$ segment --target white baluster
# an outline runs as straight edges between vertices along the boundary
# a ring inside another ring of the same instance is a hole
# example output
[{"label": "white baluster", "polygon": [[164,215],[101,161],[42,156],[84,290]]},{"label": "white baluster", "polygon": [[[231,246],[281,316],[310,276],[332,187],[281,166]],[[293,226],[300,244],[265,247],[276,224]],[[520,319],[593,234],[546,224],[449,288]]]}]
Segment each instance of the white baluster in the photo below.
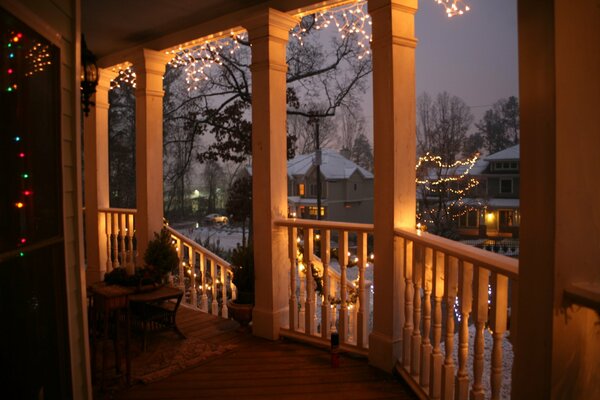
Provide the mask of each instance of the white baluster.
[{"label": "white baluster", "polygon": [[290,278],[289,309],[289,329],[292,331],[296,331],[298,327],[297,320],[298,304],[296,295],[297,285],[296,279],[297,275],[297,227],[288,227],[288,255],[290,262]]},{"label": "white baluster", "polygon": [[433,323],[433,347],[431,357],[431,367],[429,393],[431,399],[440,399],[441,395],[441,387],[442,367],[443,357],[441,351],[442,321],[442,309],[441,305],[444,294],[444,277],[446,256],[441,252],[436,250],[434,261],[433,277],[432,281],[433,287],[434,308]]},{"label": "white baluster", "polygon": [[430,340],[431,314],[432,273],[433,265],[433,250],[430,248],[426,248],[425,251],[424,268],[422,269],[423,277],[423,333],[421,342],[420,381],[420,385],[426,390],[429,388],[431,352],[432,348]]},{"label": "white baluster", "polygon": [[118,241],[120,252],[119,250],[119,255],[121,266],[125,267],[127,272],[130,274],[133,274],[133,267],[127,263],[126,250],[125,242],[126,232],[126,213],[119,212],[117,216],[118,220]]},{"label": "white baluster", "polygon": [[179,266],[179,288],[183,291],[185,292],[185,264],[186,266],[184,255],[184,246],[180,239],[176,238],[175,237],[175,242],[176,250],[177,250],[180,261]]},{"label": "white baluster", "polygon": [[468,399],[469,380],[467,367],[468,353],[469,330],[468,328],[469,316],[471,312],[473,295],[472,287],[473,279],[473,265],[462,260],[459,265],[459,285],[458,289],[461,321],[460,320],[459,341],[458,353],[459,359],[459,368],[456,377],[455,390],[455,400],[464,400]]},{"label": "white baluster", "polygon": [[404,239],[404,268],[405,290],[405,321],[403,329],[403,345],[402,360],[403,366],[406,371],[410,371],[411,363],[411,339],[413,331],[413,298],[412,269],[413,261],[413,242],[406,239]]},{"label": "white baluster", "polygon": [[304,261],[306,268],[306,288],[305,319],[305,334],[309,335],[313,335],[315,331],[314,317],[316,309],[315,307],[314,284],[314,280],[312,276],[312,268],[314,245],[314,233],[313,228],[305,228],[304,233]]},{"label": "white baluster", "polygon": [[488,298],[489,270],[480,267],[476,267],[474,273],[474,294],[473,317],[475,328],[473,372],[473,383],[470,395],[471,400],[485,400],[485,394],[483,384],[484,358],[485,345],[484,334],[484,328],[488,318]]},{"label": "white baluster", "polygon": [[189,261],[189,266],[191,270],[191,274],[190,278],[191,282],[190,289],[190,298],[191,304],[194,308],[198,308],[197,295],[196,276],[196,270],[198,266],[196,262],[196,253],[191,246],[189,249],[190,258]]},{"label": "white baluster", "polygon": [[446,321],[445,359],[442,368],[442,399],[447,400],[452,399],[454,395],[454,366],[453,355],[454,333],[455,326],[454,317],[454,307],[457,291],[458,275],[458,260],[454,257],[449,257],[447,264],[447,270],[445,274],[445,295],[447,316]]},{"label": "white baluster", "polygon": [[338,333],[339,333],[340,344],[346,343],[348,331],[348,320],[347,322],[348,315],[347,292],[346,286],[347,278],[348,252],[348,231],[340,231],[338,241],[338,259],[340,266],[341,275],[340,282],[340,296],[341,302],[340,309]]},{"label": "white baluster", "polygon": [[329,272],[330,256],[330,230],[325,230],[321,232],[321,256],[323,264],[323,297],[321,307],[321,337],[326,340],[329,338],[330,332],[330,312],[331,310],[329,298],[330,276]]},{"label": "white baluster", "polygon": [[424,251],[423,246],[415,244],[413,248],[413,263],[412,267],[413,285],[413,332],[411,338],[411,374],[414,380],[419,382],[420,364],[420,354],[421,334],[420,330],[421,318],[421,292]]},{"label": "white baluster", "polygon": [[111,242],[113,261],[113,268],[117,268],[120,266],[118,250],[118,237],[119,233],[118,222],[118,215],[115,213],[111,213]]},{"label": "white baluster", "polygon": [[111,220],[109,212],[102,212],[103,216],[105,220],[105,224],[106,246],[107,259],[106,268],[106,273],[110,272],[113,268],[112,264],[111,249]]},{"label": "white baluster", "polygon": [[490,322],[490,326],[493,331],[492,365],[491,376],[492,400],[499,399],[501,390],[503,372],[502,357],[504,335],[506,331],[507,323],[508,291],[508,277],[496,273],[492,273],[492,305]]},{"label": "white baluster", "polygon": [[359,306],[357,312],[357,346],[360,348],[367,348],[368,346],[367,342],[368,338],[367,330],[368,314],[368,310],[365,308],[367,304],[366,297],[367,296],[366,289],[365,271],[366,269],[368,255],[367,248],[367,234],[364,232],[358,232],[357,237],[358,275],[358,282],[359,286],[356,289],[358,293]]},{"label": "white baluster", "polygon": [[207,286],[207,282],[206,277],[207,273],[205,253],[201,252],[199,254],[200,258],[199,259],[199,271],[201,274],[201,290],[202,290],[201,294],[200,309],[204,312],[208,312],[208,305]]},{"label": "white baluster", "polygon": [[226,275],[224,266],[220,265],[221,287],[222,298],[221,315],[222,318],[228,318],[227,296]]},{"label": "white baluster", "polygon": [[212,279],[211,290],[212,299],[211,304],[211,313],[216,316],[218,314],[217,285],[216,263],[214,259],[210,259],[211,269],[211,281]]}]

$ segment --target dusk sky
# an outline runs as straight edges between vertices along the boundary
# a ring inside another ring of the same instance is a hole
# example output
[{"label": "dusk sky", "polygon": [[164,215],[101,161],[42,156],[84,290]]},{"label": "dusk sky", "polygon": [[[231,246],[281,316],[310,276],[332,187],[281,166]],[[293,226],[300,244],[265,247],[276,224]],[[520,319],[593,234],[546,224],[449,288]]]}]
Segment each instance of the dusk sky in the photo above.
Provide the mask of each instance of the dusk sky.
[{"label": "dusk sky", "polygon": [[[425,91],[434,96],[438,93],[444,91],[462,98],[469,105],[477,122],[491,104],[499,99],[518,95],[518,68],[516,0],[466,0],[471,10],[463,16],[448,18],[443,8],[432,0],[420,0],[416,20],[416,35],[419,41],[416,53],[416,90],[417,96]],[[370,92],[363,111],[368,121],[372,121],[372,108]]]}]

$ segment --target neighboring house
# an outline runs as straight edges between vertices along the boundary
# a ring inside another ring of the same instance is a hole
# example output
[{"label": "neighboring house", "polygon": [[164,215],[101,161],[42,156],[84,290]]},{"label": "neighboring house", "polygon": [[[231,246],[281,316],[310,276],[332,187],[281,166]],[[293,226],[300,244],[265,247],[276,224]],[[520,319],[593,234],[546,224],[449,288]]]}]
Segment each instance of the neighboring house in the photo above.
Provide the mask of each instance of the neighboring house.
[{"label": "neighboring house", "polygon": [[[330,149],[322,149],[321,154],[321,163],[320,167],[321,181],[321,219],[348,222],[373,223],[373,185],[374,177],[372,173],[344,157],[337,151]],[[287,162],[288,190],[288,202],[289,214],[300,218],[317,219],[317,170],[315,153],[310,153],[297,156]],[[251,176],[251,166],[244,170]]]},{"label": "neighboring house", "polygon": [[473,196],[465,199],[465,203],[477,209],[465,213],[458,218],[459,233],[463,236],[470,237],[476,236],[483,237],[518,237],[520,221],[519,200],[519,194],[520,178],[519,174],[520,166],[519,145],[515,145],[477,161],[470,174],[480,182],[479,187],[474,191]]}]

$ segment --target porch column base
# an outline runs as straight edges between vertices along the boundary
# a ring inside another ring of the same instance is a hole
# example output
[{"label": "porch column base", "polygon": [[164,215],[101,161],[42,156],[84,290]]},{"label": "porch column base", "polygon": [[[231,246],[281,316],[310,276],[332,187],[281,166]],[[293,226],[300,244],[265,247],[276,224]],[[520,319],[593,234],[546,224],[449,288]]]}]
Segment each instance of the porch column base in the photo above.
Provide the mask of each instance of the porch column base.
[{"label": "porch column base", "polygon": [[402,342],[400,338],[394,340],[382,334],[373,331],[369,336],[369,364],[386,372],[392,372],[401,354]]},{"label": "porch column base", "polygon": [[270,340],[275,340],[279,339],[280,333],[280,329],[283,325],[283,320],[288,317],[287,308],[276,311],[261,309],[254,307],[252,315],[252,329],[253,335]]}]

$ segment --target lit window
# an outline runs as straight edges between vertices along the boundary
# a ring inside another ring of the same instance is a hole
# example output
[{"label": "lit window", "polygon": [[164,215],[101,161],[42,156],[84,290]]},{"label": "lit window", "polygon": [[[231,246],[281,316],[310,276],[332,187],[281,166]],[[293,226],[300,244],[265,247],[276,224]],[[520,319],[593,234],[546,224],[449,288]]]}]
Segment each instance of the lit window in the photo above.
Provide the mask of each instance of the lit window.
[{"label": "lit window", "polygon": [[305,185],[302,183],[301,182],[298,186],[298,195],[300,196],[304,196],[305,194]]}]

